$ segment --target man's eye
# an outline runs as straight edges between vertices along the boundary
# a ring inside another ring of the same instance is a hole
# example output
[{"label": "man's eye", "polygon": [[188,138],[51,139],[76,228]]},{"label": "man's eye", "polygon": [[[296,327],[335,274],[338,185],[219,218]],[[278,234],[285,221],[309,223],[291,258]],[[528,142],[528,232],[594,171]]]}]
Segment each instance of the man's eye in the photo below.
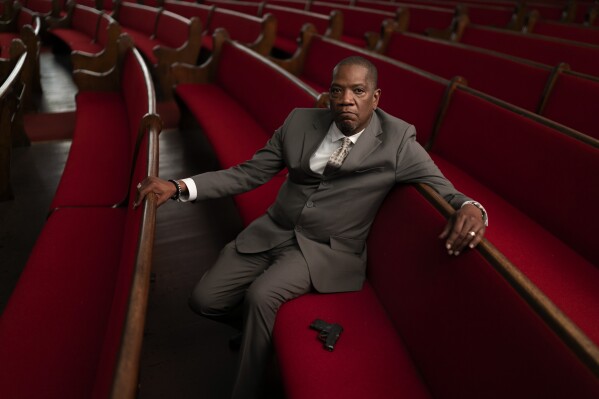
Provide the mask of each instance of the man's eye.
[{"label": "man's eye", "polygon": [[354,92],[357,94],[362,94],[366,91],[362,88],[357,88],[353,90],[355,91]]}]

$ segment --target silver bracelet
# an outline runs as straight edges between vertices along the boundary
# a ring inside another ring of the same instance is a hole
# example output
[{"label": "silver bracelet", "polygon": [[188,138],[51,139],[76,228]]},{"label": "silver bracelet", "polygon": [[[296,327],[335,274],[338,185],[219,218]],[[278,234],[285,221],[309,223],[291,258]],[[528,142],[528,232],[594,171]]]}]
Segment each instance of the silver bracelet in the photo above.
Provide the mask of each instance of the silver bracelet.
[{"label": "silver bracelet", "polygon": [[169,179],[168,181],[174,184],[176,188],[176,192],[171,198],[171,199],[176,201],[180,201],[180,199],[182,191],[180,183],[176,180],[172,179]]},{"label": "silver bracelet", "polygon": [[479,202],[475,201],[466,201],[460,206],[462,207],[468,204],[470,204],[478,208],[480,211],[482,215],[483,222],[485,226],[488,226],[488,215],[486,209]]}]

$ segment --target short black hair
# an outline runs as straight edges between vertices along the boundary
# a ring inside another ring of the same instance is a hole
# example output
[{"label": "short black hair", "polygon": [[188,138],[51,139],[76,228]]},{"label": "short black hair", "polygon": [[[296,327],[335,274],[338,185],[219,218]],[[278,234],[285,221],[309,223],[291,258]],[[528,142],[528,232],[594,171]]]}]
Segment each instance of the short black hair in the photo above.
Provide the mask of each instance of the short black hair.
[{"label": "short black hair", "polygon": [[333,70],[333,77],[334,77],[339,67],[344,66],[352,66],[356,65],[361,66],[367,69],[367,79],[372,86],[373,90],[376,90],[378,87],[378,71],[375,65],[371,62],[363,57],[359,56],[351,56],[342,60],[337,64]]}]

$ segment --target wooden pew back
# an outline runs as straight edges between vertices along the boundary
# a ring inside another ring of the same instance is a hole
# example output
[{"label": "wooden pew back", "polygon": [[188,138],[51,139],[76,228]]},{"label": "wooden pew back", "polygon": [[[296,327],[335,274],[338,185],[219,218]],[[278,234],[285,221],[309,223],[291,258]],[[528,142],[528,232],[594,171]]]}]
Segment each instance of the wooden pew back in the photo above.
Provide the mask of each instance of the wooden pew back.
[{"label": "wooden pew back", "polygon": [[599,46],[590,45],[561,39],[557,39],[533,34],[527,34],[468,24],[459,40],[460,42],[500,52],[554,66],[562,62],[568,63],[574,71],[588,74],[599,77]]},{"label": "wooden pew back", "polygon": [[380,48],[385,55],[448,79],[458,76],[464,77],[470,87],[492,95],[533,112],[537,111],[545,94],[546,87],[553,73],[551,67],[472,46],[435,39],[409,33],[394,32],[384,49]]}]

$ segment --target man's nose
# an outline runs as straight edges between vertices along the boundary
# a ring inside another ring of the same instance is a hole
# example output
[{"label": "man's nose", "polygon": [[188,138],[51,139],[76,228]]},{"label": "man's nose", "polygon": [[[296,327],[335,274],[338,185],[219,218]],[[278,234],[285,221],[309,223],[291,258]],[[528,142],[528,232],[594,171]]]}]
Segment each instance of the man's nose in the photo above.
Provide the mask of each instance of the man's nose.
[{"label": "man's nose", "polygon": [[353,94],[351,90],[344,90],[340,98],[340,103],[344,104],[345,105],[352,105],[353,103]]}]

